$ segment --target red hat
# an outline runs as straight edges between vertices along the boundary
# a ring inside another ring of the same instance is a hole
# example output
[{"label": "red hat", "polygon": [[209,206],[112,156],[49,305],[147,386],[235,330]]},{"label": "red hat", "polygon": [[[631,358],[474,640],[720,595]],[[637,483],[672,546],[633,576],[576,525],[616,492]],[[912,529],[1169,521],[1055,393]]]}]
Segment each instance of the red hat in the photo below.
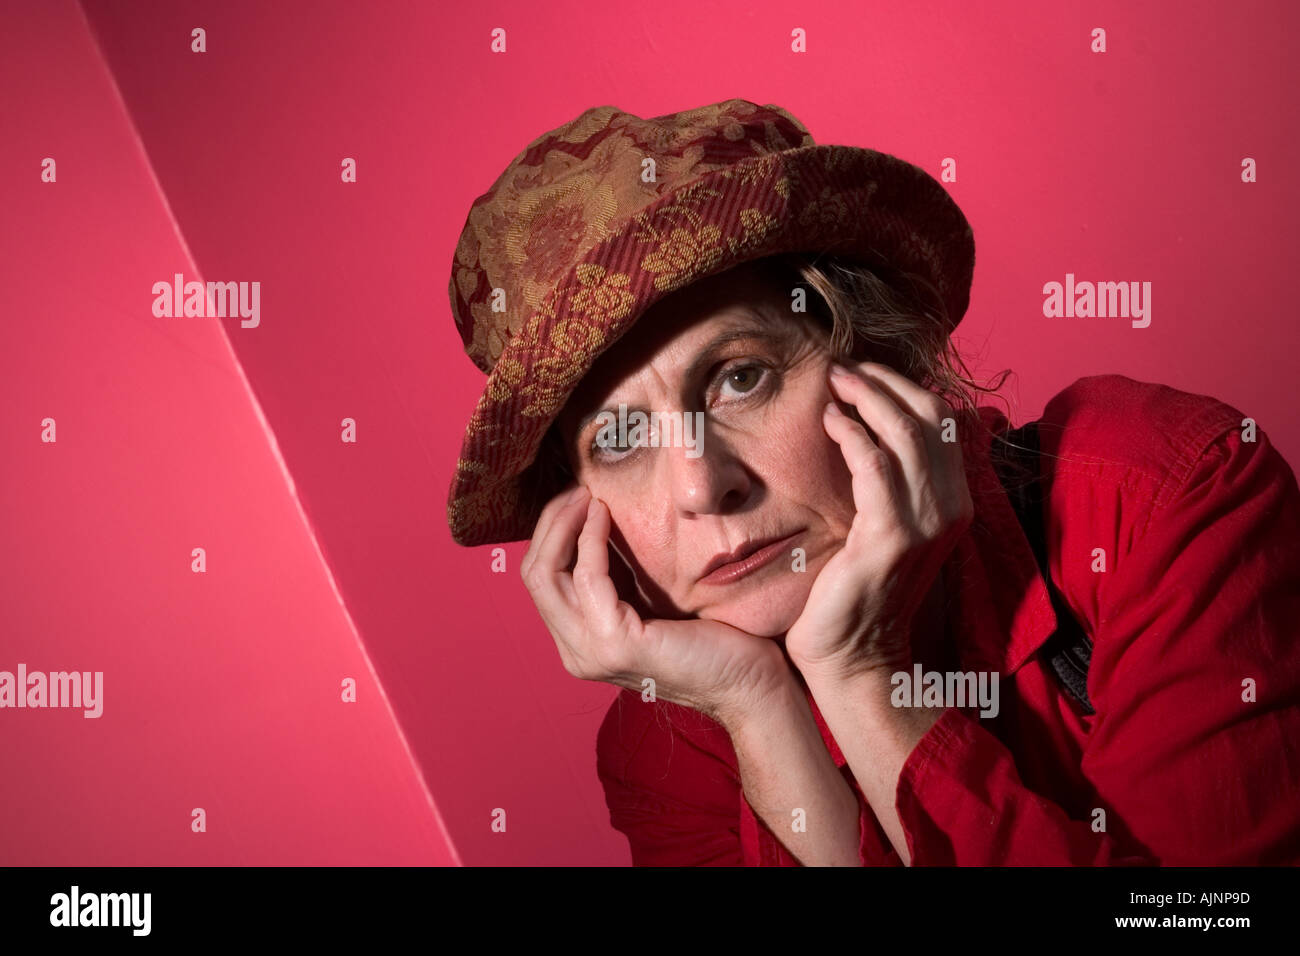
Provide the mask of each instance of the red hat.
[{"label": "red hat", "polygon": [[647,120],[609,106],[594,108],[532,142],[473,205],[456,248],[449,292],[452,308],[467,354],[489,377],[467,428],[448,500],[448,519],[455,542],[468,546],[529,538],[550,491],[533,466],[542,439],[575,387],[595,362],[655,302],[683,286],[753,259],[786,252],[829,253],[920,275],[938,291],[953,327],[966,312],[974,264],[974,238],[967,220],[943,187],[925,171],[893,156],[865,148],[816,144],[804,126],[784,108],[735,99]]}]

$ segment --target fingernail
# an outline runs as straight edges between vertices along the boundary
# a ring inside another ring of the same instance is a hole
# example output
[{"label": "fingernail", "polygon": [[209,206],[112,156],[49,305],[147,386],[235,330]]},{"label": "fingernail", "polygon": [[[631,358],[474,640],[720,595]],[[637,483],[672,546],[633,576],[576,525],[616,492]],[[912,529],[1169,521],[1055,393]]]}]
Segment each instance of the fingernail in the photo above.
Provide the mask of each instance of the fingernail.
[{"label": "fingernail", "polygon": [[851,374],[847,368],[837,363],[831,363],[831,374],[835,376],[843,377]]},{"label": "fingernail", "polygon": [[595,516],[597,509],[597,499],[593,497],[588,504],[587,513],[588,519]]},{"label": "fingernail", "polygon": [[840,416],[842,413],[835,402],[829,402],[826,407],[825,412],[833,416]]}]

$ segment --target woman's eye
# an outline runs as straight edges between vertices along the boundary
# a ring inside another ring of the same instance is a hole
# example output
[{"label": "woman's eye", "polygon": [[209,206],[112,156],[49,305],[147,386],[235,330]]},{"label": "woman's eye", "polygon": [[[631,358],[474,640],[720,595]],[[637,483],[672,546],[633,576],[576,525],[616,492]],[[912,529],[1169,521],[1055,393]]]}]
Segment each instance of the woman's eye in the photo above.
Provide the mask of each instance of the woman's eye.
[{"label": "woman's eye", "polygon": [[616,460],[624,457],[635,448],[635,443],[620,440],[616,432],[608,440],[602,440],[601,433],[597,432],[590,445],[589,450],[591,458],[603,458],[609,460]]},{"label": "woman's eye", "polygon": [[737,367],[725,372],[722,378],[723,388],[729,388],[736,394],[744,395],[753,391],[762,380],[766,370],[762,367],[750,365]]}]

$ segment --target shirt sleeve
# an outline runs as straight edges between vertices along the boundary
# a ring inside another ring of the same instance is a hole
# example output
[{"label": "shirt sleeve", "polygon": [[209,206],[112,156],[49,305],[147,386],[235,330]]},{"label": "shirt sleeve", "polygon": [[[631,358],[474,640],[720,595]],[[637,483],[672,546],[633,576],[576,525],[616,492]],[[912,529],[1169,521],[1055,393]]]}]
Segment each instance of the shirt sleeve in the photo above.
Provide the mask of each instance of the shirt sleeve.
[{"label": "shirt sleeve", "polygon": [[1293,471],[1261,431],[1251,443],[1232,427],[1164,479],[1142,532],[1100,586],[1099,619],[1087,687],[1096,712],[1080,762],[1106,816],[1106,832],[1094,832],[1095,809],[1079,820],[1022,784],[1011,753],[994,735],[957,709],[948,709],[908,757],[895,798],[915,864],[1084,864],[1247,865],[1300,863],[1300,762],[1294,754],[1300,730],[1300,496]]},{"label": "shirt sleeve", "polygon": [[627,837],[634,866],[744,866],[745,862],[742,854],[738,826],[738,814],[727,816],[630,786],[621,781],[605,779],[604,782],[612,825]]},{"label": "shirt sleeve", "polygon": [[642,702],[638,695],[624,690],[615,699],[600,728],[597,741],[597,772],[605,792],[612,826],[627,836],[634,866],[743,866],[737,781],[725,761],[709,751],[707,727],[688,738],[673,731],[674,715],[698,723],[704,719],[668,704]]},{"label": "shirt sleeve", "polygon": [[859,829],[860,835],[859,852],[861,864],[865,866],[903,866],[902,859],[893,847],[865,796],[852,775],[846,764],[840,769],[856,795],[859,805]]}]

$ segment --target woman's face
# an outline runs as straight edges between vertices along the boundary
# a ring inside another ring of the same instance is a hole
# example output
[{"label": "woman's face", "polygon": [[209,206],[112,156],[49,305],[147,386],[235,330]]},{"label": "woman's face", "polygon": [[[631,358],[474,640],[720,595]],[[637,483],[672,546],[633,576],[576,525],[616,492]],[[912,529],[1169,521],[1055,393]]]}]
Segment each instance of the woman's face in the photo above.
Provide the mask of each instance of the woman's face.
[{"label": "woman's face", "polygon": [[[721,621],[758,636],[779,637],[796,621],[821,566],[843,545],[854,517],[851,477],[840,450],[822,428],[823,409],[830,399],[828,333],[805,314],[791,311],[791,289],[774,286],[751,263],[687,287],[656,304],[597,362],[563,410],[558,422],[577,480],[608,506],[612,520],[611,541],[633,571],[645,601],[656,616],[692,616]],[[597,442],[603,420],[590,418],[607,409],[617,419],[620,403],[630,413],[704,413],[697,448],[613,445]],[[775,545],[758,555],[759,566],[743,557],[769,542]],[[796,547],[804,551],[803,571],[794,570]],[[711,575],[719,555],[737,555]]]}]

